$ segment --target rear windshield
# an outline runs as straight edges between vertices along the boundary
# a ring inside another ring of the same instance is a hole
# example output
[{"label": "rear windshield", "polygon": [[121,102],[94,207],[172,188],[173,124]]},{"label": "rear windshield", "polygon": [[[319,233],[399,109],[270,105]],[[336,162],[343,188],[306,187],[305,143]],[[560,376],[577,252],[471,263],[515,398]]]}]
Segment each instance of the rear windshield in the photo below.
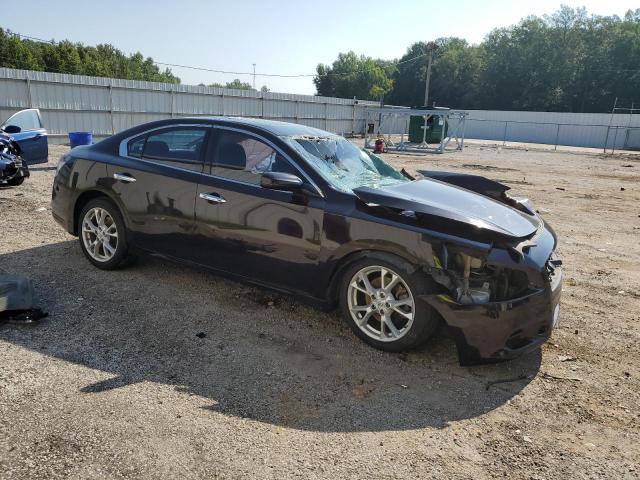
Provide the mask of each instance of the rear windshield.
[{"label": "rear windshield", "polygon": [[409,180],[378,157],[359,148],[342,137],[338,136],[317,137],[307,136],[289,136],[282,139],[294,149],[320,174],[333,186],[340,190],[349,192],[356,188],[363,186],[375,188],[403,183]]}]

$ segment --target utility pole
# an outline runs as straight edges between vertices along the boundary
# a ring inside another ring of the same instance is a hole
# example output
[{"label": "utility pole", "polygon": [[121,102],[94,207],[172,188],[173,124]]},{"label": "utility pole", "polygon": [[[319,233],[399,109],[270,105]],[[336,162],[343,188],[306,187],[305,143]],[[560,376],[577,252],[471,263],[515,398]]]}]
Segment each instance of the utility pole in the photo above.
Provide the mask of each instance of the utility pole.
[{"label": "utility pole", "polygon": [[434,51],[438,48],[434,41],[427,44],[427,68],[426,75],[425,86],[424,107],[428,107],[429,103],[429,90],[433,57]]},{"label": "utility pole", "polygon": [[253,63],[253,89],[256,90],[256,73],[255,68],[256,70],[256,65],[257,64]]}]

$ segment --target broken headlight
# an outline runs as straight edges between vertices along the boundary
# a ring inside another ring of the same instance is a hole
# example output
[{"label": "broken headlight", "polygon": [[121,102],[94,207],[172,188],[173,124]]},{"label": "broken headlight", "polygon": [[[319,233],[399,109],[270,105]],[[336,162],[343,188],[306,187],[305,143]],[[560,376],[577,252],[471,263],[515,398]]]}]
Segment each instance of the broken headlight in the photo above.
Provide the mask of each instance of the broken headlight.
[{"label": "broken headlight", "polygon": [[452,257],[447,270],[448,276],[448,282],[437,281],[448,288],[456,302],[466,305],[477,304],[513,299],[525,294],[529,286],[529,281],[525,272],[511,269],[502,268],[487,264],[485,260],[463,253],[456,253]]}]

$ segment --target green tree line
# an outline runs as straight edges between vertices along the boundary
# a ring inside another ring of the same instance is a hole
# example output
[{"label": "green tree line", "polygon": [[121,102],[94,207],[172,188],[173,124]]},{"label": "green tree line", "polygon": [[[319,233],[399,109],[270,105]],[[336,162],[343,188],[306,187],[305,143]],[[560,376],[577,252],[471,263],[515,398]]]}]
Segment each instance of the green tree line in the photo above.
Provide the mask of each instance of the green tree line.
[{"label": "green tree line", "polygon": [[0,66],[12,68],[60,73],[75,74],[136,80],[176,83],[180,83],[180,79],[168,69],[161,71],[150,56],[145,58],[140,52],[128,55],[108,44],[102,44],[94,47],[66,41],[52,43],[24,39],[0,28]]},{"label": "green tree line", "polygon": [[[628,11],[625,17],[588,15],[585,9],[563,6],[552,15],[526,17],[514,26],[492,30],[479,45],[472,45],[460,38],[437,38],[432,69],[429,103],[455,108],[479,109],[584,112],[610,112],[615,100],[640,103],[640,9]],[[332,65],[318,65],[314,82],[319,95],[378,100],[383,97],[385,103],[409,106],[423,106],[425,85],[427,42],[418,42],[410,46],[403,57],[392,62],[348,53],[341,53]]]},{"label": "green tree line", "polygon": [[[127,56],[123,52],[108,44],[102,44],[94,47],[68,41],[52,42],[36,41],[24,38],[0,28],[0,67],[73,74],[159,82],[180,83],[180,78],[174,75],[170,69],[160,70],[151,57],[145,57],[139,52]],[[252,85],[235,78],[233,81],[224,83],[213,83],[208,86],[248,90],[253,90]],[[269,92],[268,86],[261,86],[261,92]]]},{"label": "green tree line", "polygon": [[[224,84],[220,83],[212,83],[207,86],[214,87],[234,89],[243,90],[255,90],[250,83],[246,82],[242,82],[241,80],[236,78],[232,81]],[[262,93],[266,93],[270,91],[266,85],[263,85],[260,90]],[[204,86],[206,85],[201,83],[200,86]]]}]

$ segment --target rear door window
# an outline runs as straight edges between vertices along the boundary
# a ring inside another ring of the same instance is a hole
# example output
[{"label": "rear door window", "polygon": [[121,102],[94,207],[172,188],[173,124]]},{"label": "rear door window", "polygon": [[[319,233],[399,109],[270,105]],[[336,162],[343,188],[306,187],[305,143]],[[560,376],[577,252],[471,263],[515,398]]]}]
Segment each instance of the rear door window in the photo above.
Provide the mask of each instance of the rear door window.
[{"label": "rear door window", "polygon": [[202,164],[202,154],[206,139],[208,129],[203,127],[174,127],[151,132],[145,135],[135,138],[128,143],[128,155],[157,162],[175,164],[184,168],[199,170]]}]

